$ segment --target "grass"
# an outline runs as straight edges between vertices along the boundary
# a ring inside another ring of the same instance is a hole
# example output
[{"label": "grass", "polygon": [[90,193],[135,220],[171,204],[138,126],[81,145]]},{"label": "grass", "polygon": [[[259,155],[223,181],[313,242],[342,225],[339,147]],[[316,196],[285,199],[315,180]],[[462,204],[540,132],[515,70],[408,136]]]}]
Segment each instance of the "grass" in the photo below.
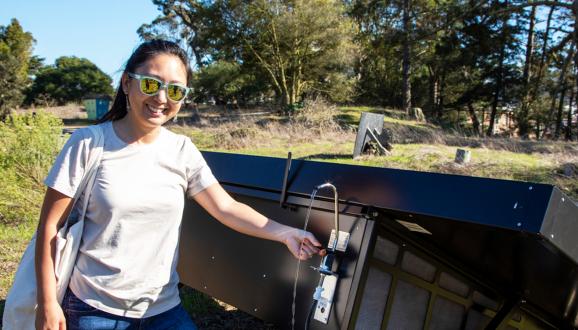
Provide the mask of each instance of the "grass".
[{"label": "grass", "polygon": [[[402,119],[403,114],[398,111],[395,118],[386,116],[384,127],[392,133],[394,148],[391,156],[366,155],[354,160],[352,155],[356,132],[351,130],[318,130],[301,127],[295,129],[289,124],[277,121],[269,121],[263,128],[250,121],[231,124],[212,124],[208,122],[190,127],[174,126],[170,129],[189,136],[200,149],[224,152],[230,152],[261,156],[286,157],[289,150],[295,158],[366,166],[383,167],[463,175],[511,180],[530,181],[555,185],[574,199],[578,201],[578,178],[576,174],[572,176],[564,176],[562,168],[566,164],[574,164],[578,168],[578,143],[547,141],[528,141],[494,138],[474,138],[446,132],[431,124]],[[342,107],[334,117],[343,123],[345,118],[349,118],[342,126],[346,127],[360,118],[362,110],[377,113],[391,113],[396,111],[367,107]],[[456,148],[464,148],[471,151],[472,159],[469,164],[459,165],[454,163]],[[255,132],[239,137],[233,137],[239,128]]]}]

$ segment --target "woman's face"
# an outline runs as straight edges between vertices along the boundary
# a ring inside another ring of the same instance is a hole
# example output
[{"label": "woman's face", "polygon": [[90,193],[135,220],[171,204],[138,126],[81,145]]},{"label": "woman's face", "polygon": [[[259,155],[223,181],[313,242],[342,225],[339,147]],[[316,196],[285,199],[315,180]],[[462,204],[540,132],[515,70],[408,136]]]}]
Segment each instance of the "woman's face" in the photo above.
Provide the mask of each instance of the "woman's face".
[{"label": "woman's face", "polygon": [[[130,109],[127,114],[131,121],[143,128],[154,128],[159,127],[177,114],[183,102],[173,102],[167,98],[166,88],[162,88],[157,95],[150,96],[143,94],[140,90],[139,81],[124,74],[122,78],[123,85],[123,89],[128,96],[130,105]],[[178,83],[186,86],[187,80],[187,75],[185,66],[179,58],[173,55],[167,54],[160,54],[153,57],[138,67],[133,73],[156,78],[166,83]]]}]

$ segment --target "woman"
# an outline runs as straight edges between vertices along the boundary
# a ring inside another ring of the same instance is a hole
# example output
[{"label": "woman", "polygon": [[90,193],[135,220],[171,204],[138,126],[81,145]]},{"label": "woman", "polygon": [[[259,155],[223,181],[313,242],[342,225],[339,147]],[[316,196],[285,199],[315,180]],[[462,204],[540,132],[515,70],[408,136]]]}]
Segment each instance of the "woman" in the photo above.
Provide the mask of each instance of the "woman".
[{"label": "woman", "polygon": [[48,187],[42,209],[36,245],[36,269],[38,288],[38,306],[36,324],[38,329],[76,329],[195,329],[194,325],[181,306],[177,289],[176,256],[180,223],[184,206],[183,193],[192,198],[222,223],[242,233],[284,243],[297,258],[306,259],[319,252],[319,243],[312,234],[271,221],[251,208],[232,199],[217,182],[200,153],[188,138],[168,131],[161,126],[176,115],[189,91],[186,87],[190,76],[189,60],[183,50],[172,42],[153,40],[140,45],[128,60],[112,107],[100,123],[104,137],[104,152],[90,196],[85,219],[83,238],[68,289],[61,307],[56,298],[52,246],[57,230],[71,209],[72,199],[84,172],[88,147],[88,129],[77,130],[71,137],[59,155],[45,182]]}]

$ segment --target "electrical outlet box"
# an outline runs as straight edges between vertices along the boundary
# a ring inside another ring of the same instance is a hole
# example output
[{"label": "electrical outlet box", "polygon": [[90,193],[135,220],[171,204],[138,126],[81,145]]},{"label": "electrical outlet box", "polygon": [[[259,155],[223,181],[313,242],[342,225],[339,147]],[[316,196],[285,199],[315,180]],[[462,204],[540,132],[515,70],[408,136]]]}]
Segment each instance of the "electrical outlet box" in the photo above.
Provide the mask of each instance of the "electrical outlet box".
[{"label": "electrical outlet box", "polygon": [[[339,235],[337,244],[336,249],[338,251],[345,252],[349,241],[350,236],[349,232],[339,231]],[[333,245],[335,240],[335,230],[332,230],[328,245],[330,249]]]},{"label": "electrical outlet box", "polygon": [[329,318],[330,314],[338,278],[333,275],[324,277],[322,286],[323,290],[321,294],[321,299],[319,299],[316,307],[314,315],[314,319],[327,325]]}]

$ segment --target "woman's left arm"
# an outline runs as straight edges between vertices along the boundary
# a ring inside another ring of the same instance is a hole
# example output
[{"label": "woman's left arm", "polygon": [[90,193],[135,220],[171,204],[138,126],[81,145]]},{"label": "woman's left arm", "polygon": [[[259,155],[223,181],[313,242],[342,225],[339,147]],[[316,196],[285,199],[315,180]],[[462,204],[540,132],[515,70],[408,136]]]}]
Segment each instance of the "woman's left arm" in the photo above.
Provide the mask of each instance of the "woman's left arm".
[{"label": "woman's left arm", "polygon": [[[266,217],[247,205],[236,201],[225,191],[219,183],[215,183],[192,197],[215,218],[225,225],[239,232],[256,237],[280,242],[286,245],[292,254],[297,258],[304,260],[309,258],[313,255],[319,253],[321,245],[313,235],[309,232],[281,224]],[[301,252],[300,249],[302,241],[303,242]]]}]

